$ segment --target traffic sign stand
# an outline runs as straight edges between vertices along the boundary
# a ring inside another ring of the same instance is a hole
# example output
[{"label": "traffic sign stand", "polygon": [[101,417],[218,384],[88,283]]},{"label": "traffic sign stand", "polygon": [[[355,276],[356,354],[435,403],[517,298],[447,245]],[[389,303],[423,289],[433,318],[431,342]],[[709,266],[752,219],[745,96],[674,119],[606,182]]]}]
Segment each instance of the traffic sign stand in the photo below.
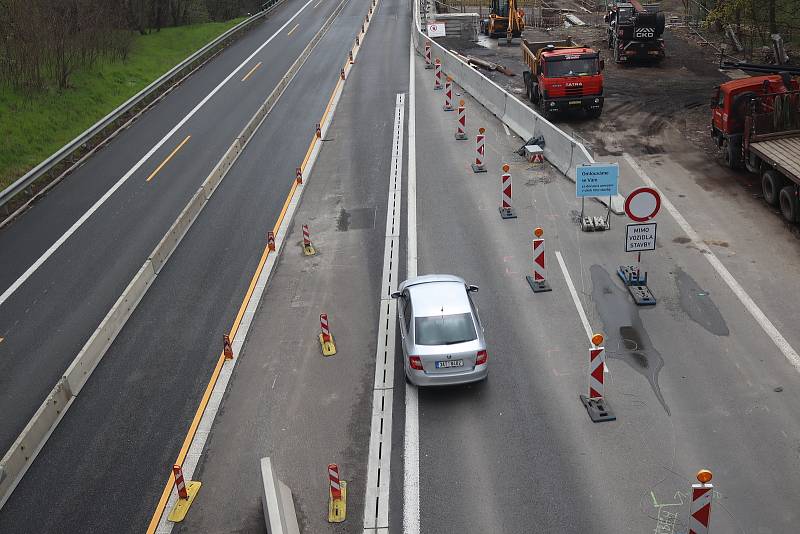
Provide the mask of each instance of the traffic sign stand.
[{"label": "traffic sign stand", "polygon": [[628,196],[625,203],[625,211],[629,218],[641,224],[627,224],[625,252],[637,252],[637,262],[635,266],[631,265],[619,266],[617,273],[627,288],[635,303],[640,306],[656,304],[656,299],[648,287],[648,279],[647,272],[641,273],[641,251],[656,250],[657,223],[651,221],[659,211],[661,202],[659,193],[653,188],[643,187],[632,191]]},{"label": "traffic sign stand", "polygon": [[[619,168],[617,164],[608,164],[597,163],[591,164],[578,165],[576,169],[576,196],[581,198],[581,207],[580,220],[581,230],[585,232],[610,230],[611,199],[617,193],[618,185]],[[586,216],[585,211],[585,198],[604,198],[608,195],[607,211],[605,216]]]}]

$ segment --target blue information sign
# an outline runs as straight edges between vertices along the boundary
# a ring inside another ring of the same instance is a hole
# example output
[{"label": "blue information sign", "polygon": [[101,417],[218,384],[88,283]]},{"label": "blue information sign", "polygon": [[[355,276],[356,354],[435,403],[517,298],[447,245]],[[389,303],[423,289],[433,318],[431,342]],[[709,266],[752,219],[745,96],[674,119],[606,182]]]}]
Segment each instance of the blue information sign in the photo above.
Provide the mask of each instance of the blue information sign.
[{"label": "blue information sign", "polygon": [[607,197],[616,195],[618,192],[618,184],[619,168],[618,164],[607,164],[598,163],[594,164],[579,165],[576,169],[576,193],[577,197]]}]

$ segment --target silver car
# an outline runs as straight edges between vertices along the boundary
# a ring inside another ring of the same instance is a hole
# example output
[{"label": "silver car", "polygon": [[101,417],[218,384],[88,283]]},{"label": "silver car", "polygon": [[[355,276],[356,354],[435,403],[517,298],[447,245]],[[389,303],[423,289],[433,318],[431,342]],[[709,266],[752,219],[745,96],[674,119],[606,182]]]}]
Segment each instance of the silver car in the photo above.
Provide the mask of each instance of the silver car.
[{"label": "silver car", "polygon": [[398,317],[400,325],[405,374],[409,381],[417,386],[462,384],[484,380],[488,375],[488,356],[483,330],[478,313],[469,293],[478,292],[478,286],[467,285],[463,279],[452,275],[425,275],[406,280],[391,297],[398,299]]}]

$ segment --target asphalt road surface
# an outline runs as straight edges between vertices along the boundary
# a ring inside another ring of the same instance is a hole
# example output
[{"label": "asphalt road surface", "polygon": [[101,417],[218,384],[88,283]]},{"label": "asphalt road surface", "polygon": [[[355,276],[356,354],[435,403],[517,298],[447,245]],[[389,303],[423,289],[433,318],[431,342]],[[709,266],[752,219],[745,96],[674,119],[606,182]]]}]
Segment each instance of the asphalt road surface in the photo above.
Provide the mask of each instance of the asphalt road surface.
[{"label": "asphalt road surface", "polygon": [[[339,74],[339,68],[353,43],[367,4],[345,1],[339,18],[344,21],[326,34],[184,239],[11,498],[0,513],[0,532],[142,532],[146,526],[219,352],[221,334],[228,331],[262,251],[267,229],[273,226]],[[185,105],[195,103],[283,25],[274,40],[247,64],[263,63],[245,82],[240,82],[250,69],[242,69],[156,153],[0,308],[3,323],[13,324],[1,346],[4,391],[3,436],[9,444],[30,416],[232,140],[340,2],[326,1],[308,4],[302,16],[283,26],[305,4],[291,1],[169,96],[130,130],[141,131],[152,120],[168,131],[183,115]],[[28,224],[39,227],[40,222],[25,222],[84,192],[75,189],[84,183],[76,173],[2,235],[11,251],[27,242],[14,232]],[[149,141],[127,138],[128,131],[97,157],[105,158],[112,150],[133,151],[132,162],[147,150]],[[193,137],[149,183],[145,178],[187,134]],[[80,172],[110,175],[112,183],[128,169],[124,164],[107,170],[85,165]],[[47,513],[40,513],[41,495],[50,495]]]},{"label": "asphalt road surface", "polygon": [[[636,307],[614,271],[635,259],[624,251],[625,218],[612,215],[610,232],[581,233],[574,184],[547,165],[531,165],[513,152],[523,143],[465,93],[469,142],[454,141],[455,115],[442,111],[443,95],[432,90],[432,74],[417,56],[409,67],[409,4],[401,0],[382,0],[340,103],[292,227],[195,474],[204,485],[180,532],[264,532],[257,461],[268,454],[276,463],[279,477],[292,489],[303,532],[365,532],[376,355],[380,346],[387,213],[400,208],[399,277],[447,271],[481,287],[476,299],[489,346],[490,375],[486,382],[462,387],[415,389],[402,382],[400,345],[395,352],[390,453],[388,531],[407,534],[465,532],[686,533],[689,495],[696,471],[704,467],[714,471],[713,531],[727,533],[790,533],[796,531],[800,454],[800,376],[792,361],[800,344],[800,334],[791,322],[800,310],[795,293],[800,245],[789,227],[753,208],[753,199],[725,186],[715,168],[686,149],[679,161],[661,155],[603,156],[620,164],[622,193],[653,182],[668,199],[658,216],[658,247],[641,258],[658,303],[652,307]],[[365,7],[351,0],[190,231],[0,515],[0,532],[78,532],[143,531],[219,350],[219,336],[229,325],[309,139],[310,127],[322,113]],[[592,424],[577,395],[587,393],[590,332],[604,332],[607,363],[605,395],[618,420]],[[327,524],[326,464],[337,462],[350,490],[346,523]],[[543,227],[550,293],[533,294],[524,277],[530,273],[532,229]],[[386,205],[395,145],[398,94],[405,112],[401,206]],[[498,213],[501,163],[512,166],[516,219],[502,220]],[[316,338],[318,313],[328,312],[339,353],[323,359]],[[487,127],[487,174],[471,173],[477,127]],[[309,223],[318,256],[301,255],[299,224]],[[154,179],[162,182],[191,163],[177,158]],[[41,513],[41,495],[55,494],[46,514]],[[606,215],[602,205],[588,200],[590,215]]]},{"label": "asphalt road surface", "polygon": [[[161,238],[227,148],[335,8],[340,0],[309,4],[301,14],[275,35],[306,2],[291,0],[197,72],[40,201],[12,225],[0,231],[0,291],[4,293],[122,177],[129,173],[144,155],[199,104],[255,50],[274,35],[274,39],[245,64],[111,195],[100,207],[5,300],[0,299],[0,336],[5,338],[0,347],[0,389],[5,410],[0,411],[0,450],[7,450]],[[192,137],[149,182],[147,178],[188,135]],[[312,133],[316,116],[309,114],[305,120],[296,115],[297,125]],[[306,90],[297,84],[283,97],[291,100]],[[263,64],[242,83],[242,78],[259,62]],[[304,139],[283,140],[300,146],[308,142]],[[275,191],[275,197],[283,198],[284,191]],[[296,24],[300,24],[291,35],[286,35]],[[335,72],[332,64],[325,74]]]}]

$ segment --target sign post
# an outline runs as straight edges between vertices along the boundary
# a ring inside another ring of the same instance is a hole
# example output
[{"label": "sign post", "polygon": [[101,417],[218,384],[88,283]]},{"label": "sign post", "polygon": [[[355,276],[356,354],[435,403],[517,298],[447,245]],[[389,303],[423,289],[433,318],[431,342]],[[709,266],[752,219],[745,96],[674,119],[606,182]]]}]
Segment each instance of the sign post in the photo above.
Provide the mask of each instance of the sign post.
[{"label": "sign post", "polygon": [[[576,166],[576,196],[581,199],[581,230],[586,231],[610,230],[610,213],[611,199],[618,191],[619,164],[592,163]],[[585,216],[585,200],[587,198],[601,198],[608,197],[608,209],[605,217],[591,217]]]},{"label": "sign post", "polygon": [[618,275],[625,284],[637,305],[653,305],[657,302],[647,286],[647,273],[641,274],[641,252],[656,250],[657,222],[646,222],[653,219],[659,211],[661,202],[659,193],[654,189],[647,187],[642,187],[631,192],[628,196],[625,203],[625,213],[637,224],[627,224],[626,233],[625,252],[637,252],[637,265],[619,266]]}]

